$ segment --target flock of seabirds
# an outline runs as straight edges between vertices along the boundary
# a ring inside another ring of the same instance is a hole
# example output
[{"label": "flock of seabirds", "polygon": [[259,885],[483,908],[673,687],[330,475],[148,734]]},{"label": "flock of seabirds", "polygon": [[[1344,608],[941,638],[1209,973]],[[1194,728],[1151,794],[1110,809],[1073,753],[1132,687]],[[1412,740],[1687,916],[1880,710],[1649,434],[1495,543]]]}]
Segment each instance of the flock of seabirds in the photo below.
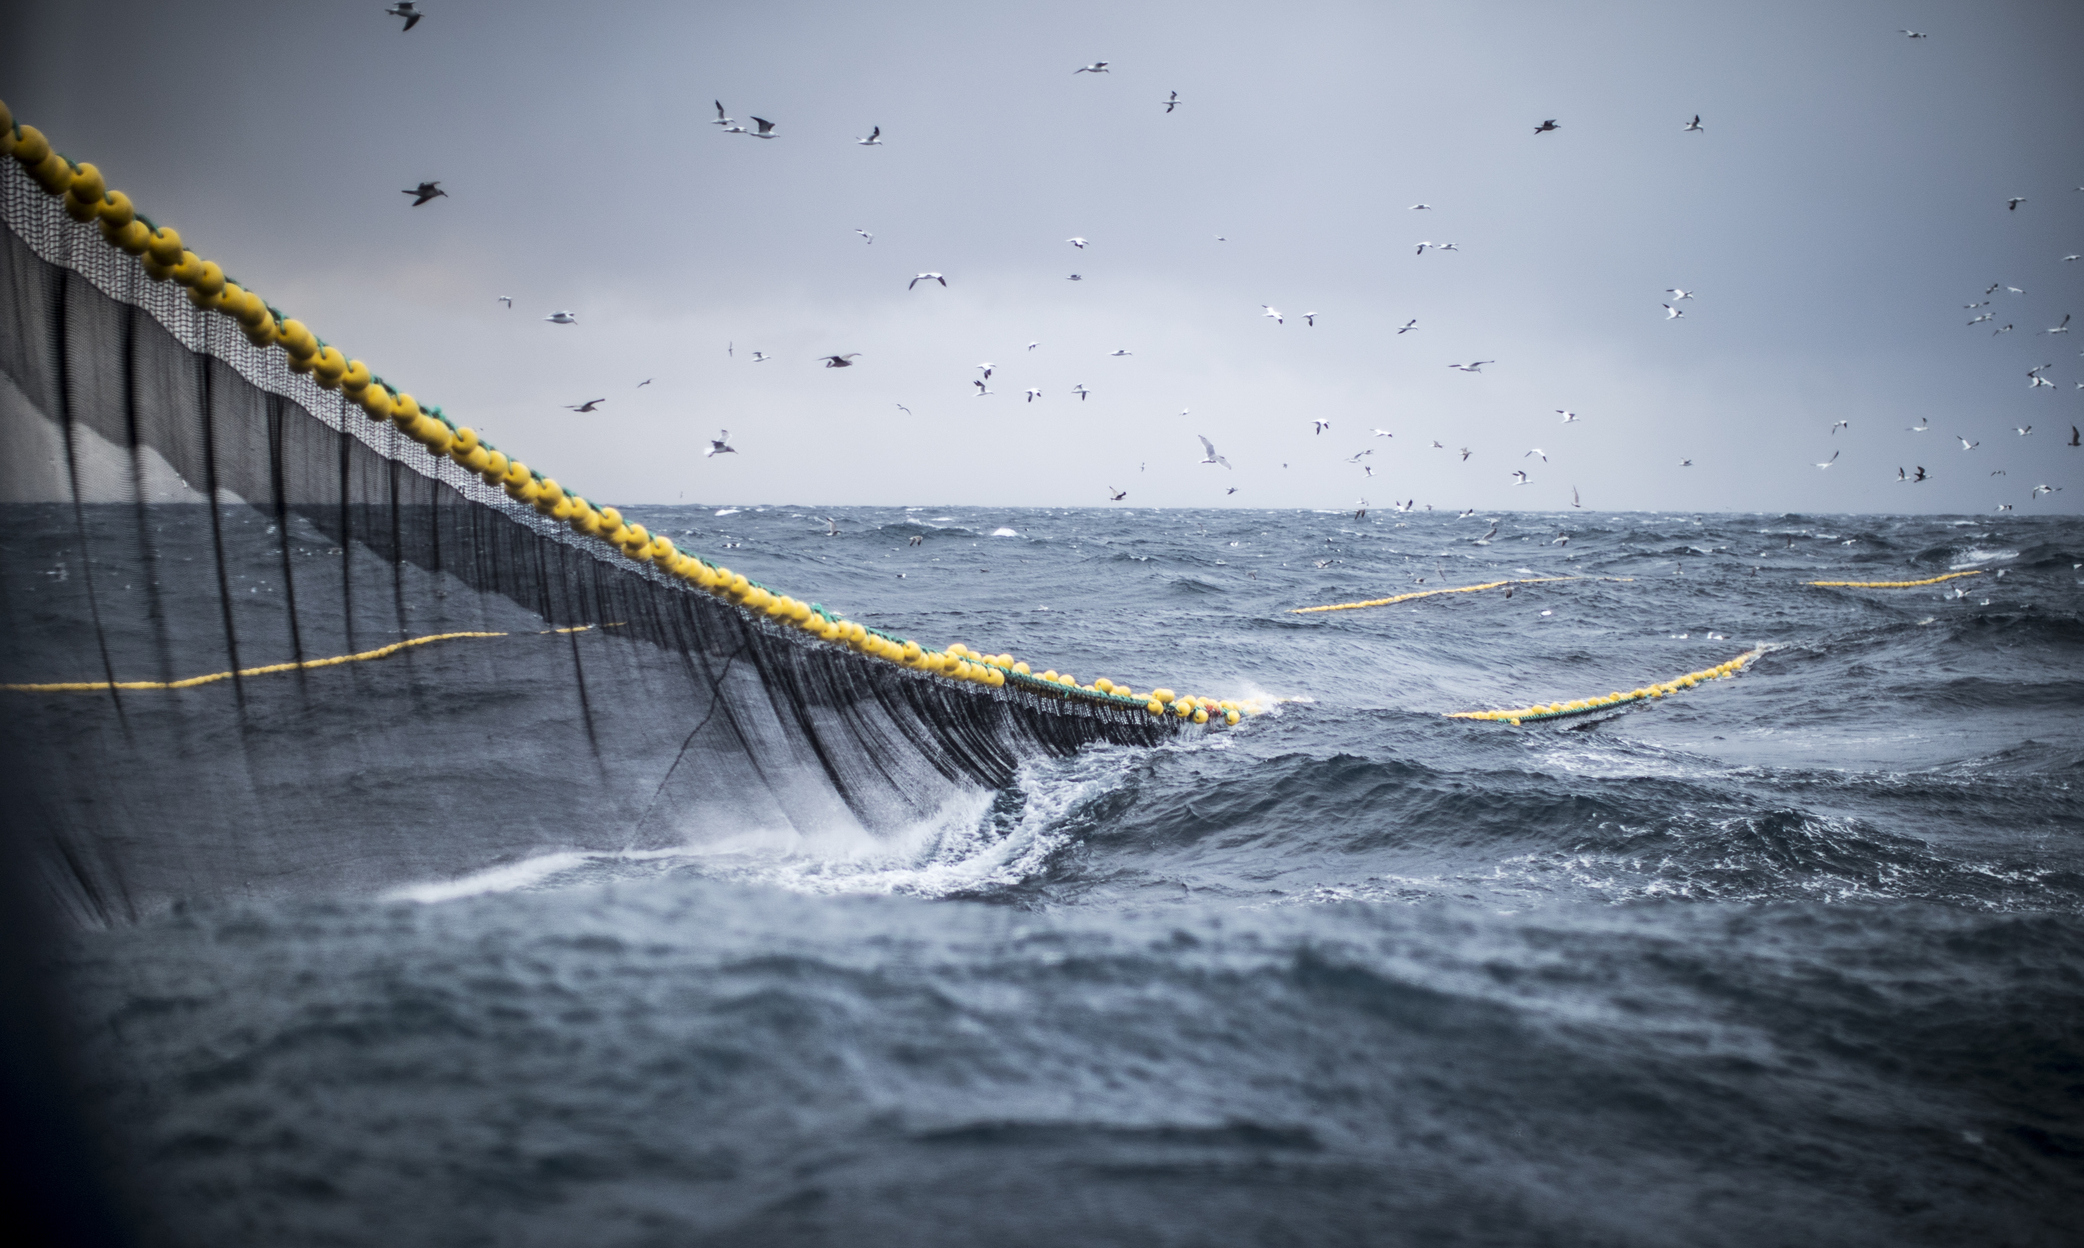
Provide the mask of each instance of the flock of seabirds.
[{"label": "flock of seabirds", "polygon": [[[731,115],[719,99],[711,122],[723,133],[770,141],[778,136],[776,122],[750,115],[750,129]],[[1966,310],[1979,313],[1966,323],[1971,327],[1999,319],[1992,296],[2024,296],[2024,289],[1999,281],[1988,285],[1979,300],[1965,305]],[[1667,322],[1686,317],[1685,303],[1694,300],[1696,292],[1675,286],[1662,292],[1671,298],[1661,305]],[[424,181],[405,191],[415,209],[447,195],[438,181]],[[412,0],[402,0],[384,11],[404,20],[403,31],[410,31],[426,16]],[[994,395],[989,383],[1000,367],[990,361],[977,364],[980,376],[971,381],[976,398]],[[1204,453],[1197,463],[1231,469],[1232,465],[1205,435],[1197,435]],[[2053,366],[2045,363],[2027,371],[2029,388],[2059,391],[2059,387],[2046,375]],[[1898,466],[1896,481],[1913,485],[1932,479],[1926,465],[1905,466]],[[926,283],[949,286],[945,273],[930,271],[914,274],[906,288],[911,291]],[[818,357],[825,368],[850,368],[862,353],[850,352]],[[706,447],[705,458],[736,452],[725,429]],[[1371,447],[1344,458],[1344,462],[1359,467],[1365,479],[1375,477],[1373,466],[1363,462],[1375,452]],[[1425,240],[1415,244],[1415,255],[1422,257],[1428,251],[1459,251],[1457,243]],[[1466,463],[1472,453],[1469,447],[1449,448],[1437,440],[1430,440],[1430,449],[1446,452]],[[2052,339],[2070,334],[2071,315],[2065,314],[2059,324],[2037,332]],[[1074,74],[1110,74],[1109,61],[1096,61],[1070,71]],[[1477,373],[1496,360],[1475,360],[1446,366],[1464,373]],[[853,142],[864,147],[883,146],[879,124]],[[556,325],[577,325],[576,314],[560,309],[543,318]],[[1563,129],[1558,119],[1549,118],[1532,127],[1535,138]],[[567,406],[567,410],[589,414],[609,400],[596,398]],[[1277,308],[1262,304],[1261,316],[1284,326],[1289,317]],[[2084,434],[2072,423],[2065,447],[2084,450]],[[2032,487],[2028,500],[2061,491],[2062,487],[2043,482]],[[1170,115],[1183,103],[1177,90],[1157,102]],[[1702,118],[1698,113],[1682,125],[1685,133],[1705,134]],[[1548,463],[1548,452],[1539,447],[1527,449],[1521,458]],[[1982,442],[1954,433],[1962,452],[1974,452]],[[1532,483],[1527,469],[1515,468],[1510,474],[1516,486]],[[1125,501],[1128,491],[1109,485],[1105,494],[1111,502]],[[1813,464],[1818,470],[1830,470],[1841,456],[1835,449],[1828,459]],[[2006,211],[2016,212],[2028,199],[2014,195],[2005,200]],[[1932,430],[1927,417],[1904,431],[1918,435]],[[1554,409],[1564,426],[1580,419],[1569,409]],[[1090,240],[1076,235],[1064,241],[1082,253]],[[1042,397],[1041,389],[1029,386],[1021,392],[1029,404]],[[2035,436],[2035,425],[2012,426],[2016,437]],[[1306,327],[1314,327],[1319,313],[1309,310],[1298,315]],[[1331,428],[1330,420],[1312,420],[1314,434],[1321,435]],[[2017,324],[2009,321],[1993,329],[1993,337],[2013,332]],[[1082,382],[1069,391],[1083,402],[1091,393]],[[1417,509],[1416,499],[1392,505],[1398,513]],[[1898,32],[1912,40],[1928,39],[1928,33],[1905,29]],[[1399,336],[1419,328],[1415,317],[1396,330]],[[773,358],[760,351],[749,352],[750,362],[763,363]],[[857,228],[853,231],[871,246],[875,240],[872,232]],[[1364,517],[1370,505],[1364,497],[1358,503],[1355,518]],[[1395,437],[1392,431],[1376,428],[1370,434],[1378,439]],[[1833,437],[1851,422],[1839,419],[1828,432]],[[1999,513],[2015,510],[2012,502],[1999,502],[1994,509]],[[1430,203],[1409,204],[1408,211],[1431,211]],[[1121,347],[1108,354],[1117,359],[1134,353]],[[1583,507],[1576,486],[1572,486],[1573,508]],[[2062,262],[2075,263],[2084,257],[2076,254],[2061,257]],[[1680,460],[1678,468],[1692,468],[1692,458]],[[1991,471],[1991,477],[2009,476],[2005,469]],[[1083,274],[1073,272],[1066,280],[1083,281]],[[735,358],[735,343],[727,343],[727,354]],[[1030,341],[1026,350],[1033,352],[1041,344]],[[901,403],[894,405],[909,416],[911,410]],[[512,308],[509,295],[496,298]],[[1229,486],[1225,495],[1237,494],[1237,487]],[[1475,514],[1472,508],[1459,514],[1465,517]],[[648,377],[638,388],[652,384]],[[2075,385],[2084,391],[2084,380]]]}]

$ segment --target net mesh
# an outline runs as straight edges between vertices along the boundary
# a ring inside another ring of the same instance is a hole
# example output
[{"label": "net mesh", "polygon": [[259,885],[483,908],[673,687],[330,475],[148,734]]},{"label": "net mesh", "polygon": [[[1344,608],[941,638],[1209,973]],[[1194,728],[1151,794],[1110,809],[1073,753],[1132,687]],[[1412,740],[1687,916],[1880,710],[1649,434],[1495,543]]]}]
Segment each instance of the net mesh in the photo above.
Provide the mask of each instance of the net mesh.
[{"label": "net mesh", "polygon": [[253,347],[231,319],[204,311],[66,212],[11,160],[0,167],[0,685],[0,745],[8,757],[0,797],[14,811],[36,886],[78,922],[124,921],[183,897],[383,887],[547,851],[662,848],[718,832],[863,828],[874,834],[930,817],[963,790],[1009,785],[1024,757],[1071,752],[1090,742],[1152,744],[1174,728],[1140,710],[936,679],[786,630],[567,530],[290,368],[282,352]]}]

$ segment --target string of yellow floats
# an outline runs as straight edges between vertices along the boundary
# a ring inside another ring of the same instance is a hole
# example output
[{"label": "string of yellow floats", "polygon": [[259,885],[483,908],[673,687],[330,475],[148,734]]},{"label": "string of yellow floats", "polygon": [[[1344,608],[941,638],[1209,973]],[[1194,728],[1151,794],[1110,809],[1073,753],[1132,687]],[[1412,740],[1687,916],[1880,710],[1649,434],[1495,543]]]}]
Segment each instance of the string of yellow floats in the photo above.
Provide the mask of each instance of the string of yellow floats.
[{"label": "string of yellow floats", "polygon": [[1446,717],[1503,722],[1518,725],[1527,720],[1539,720],[1584,714],[1647,699],[1658,699],[1693,687],[1703,681],[1735,677],[1748,663],[1765,653],[1765,646],[1760,646],[1722,664],[1686,674],[1671,680],[1641,687],[1625,692],[1615,691],[1607,695],[1564,702],[1534,705],[1512,710],[1471,711],[1452,713]]},{"label": "string of yellow floats", "polygon": [[1561,576],[1497,581],[1467,586],[1412,592],[1384,598],[1338,604],[1322,605],[1291,609],[1290,613],[1313,613],[1350,610],[1390,605],[1440,595],[1469,593],[1494,589],[1506,586],[1535,584],[1586,579],[1599,579],[1613,581],[1631,581],[1635,578],[1592,578],[1577,576]]},{"label": "string of yellow floats", "polygon": [[1809,586],[1826,587],[1881,588],[1908,588],[1932,585],[1958,578],[1982,575],[1981,570],[1949,573],[1927,579],[1904,581],[1818,581],[1806,582]]},{"label": "string of yellow floats", "polygon": [[1200,724],[1214,719],[1232,724],[1261,709],[1254,701],[1216,700],[1159,688],[1141,694],[1105,678],[1085,685],[1052,670],[1038,676],[1010,654],[985,655],[957,642],[938,651],[886,634],[767,588],[734,571],[680,551],[670,539],[624,520],[617,508],[599,506],[486,443],[474,429],[453,424],[437,406],[425,406],[327,343],[187,248],[177,232],[141,216],[125,193],[110,189],[97,167],[65,158],[37,128],[19,123],[0,101],[0,156],[12,156],[76,222],[96,222],[106,242],[137,258],[150,280],[177,282],[194,306],[233,318],[256,348],[282,348],[291,370],[358,405],[373,422],[389,422],[435,457],[446,457],[535,511],[615,548],[628,558],[733,604],[749,614],[880,660],[942,677],[999,688],[1009,684],[1036,693],[1175,716]]},{"label": "string of yellow floats", "polygon": [[[125,691],[161,691],[189,689],[237,677],[244,678],[382,659],[411,648],[451,640],[500,638],[515,635],[507,632],[466,631],[445,633],[412,638],[367,651],[318,659],[279,663],[213,673],[167,682],[141,681],[115,681],[0,684],[0,691],[54,693]],[[541,631],[531,635],[544,636],[580,633],[592,630],[595,626],[586,625]]]}]

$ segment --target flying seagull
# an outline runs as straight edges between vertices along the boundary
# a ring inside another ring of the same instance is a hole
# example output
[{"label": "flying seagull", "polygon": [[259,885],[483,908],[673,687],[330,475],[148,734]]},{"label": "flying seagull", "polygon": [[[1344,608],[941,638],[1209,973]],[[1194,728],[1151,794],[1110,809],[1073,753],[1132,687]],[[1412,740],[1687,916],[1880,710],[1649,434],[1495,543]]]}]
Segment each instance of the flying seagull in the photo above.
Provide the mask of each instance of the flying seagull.
[{"label": "flying seagull", "polygon": [[2080,443],[2078,426],[2072,425],[2072,436],[2067,445],[2074,448],[2084,445],[2084,443]]},{"label": "flying seagull", "polygon": [[401,0],[386,10],[385,14],[405,19],[401,32],[409,31],[420,21],[424,14],[418,11],[413,0]]},{"label": "flying seagull", "polygon": [[2057,326],[2041,332],[2048,334],[2065,334],[2069,332],[2069,323],[2072,318],[2070,314],[2066,314],[2062,322]]},{"label": "flying seagull", "polygon": [[550,314],[544,319],[548,322],[561,325],[573,325],[577,323],[577,318],[572,312],[561,310]]},{"label": "flying seagull", "polygon": [[2029,436],[2032,432],[2034,426],[2028,425],[2021,427],[2015,427],[2015,433],[2019,436]]},{"label": "flying seagull", "polygon": [[850,353],[842,355],[829,355],[817,358],[822,359],[826,368],[842,368],[851,367],[854,359],[858,358],[861,353]]},{"label": "flying seagull", "polygon": [[1582,508],[1579,498],[1577,487],[1573,486],[1573,508]]},{"label": "flying seagull", "polygon": [[1964,451],[1971,451],[1979,445],[1979,441],[1973,442],[1960,435],[1956,435],[1961,444]]},{"label": "flying seagull", "polygon": [[1413,318],[1395,332],[1400,335],[1416,327],[1418,323],[1417,319]]},{"label": "flying seagull", "polygon": [[1966,323],[1969,326],[1988,320],[1994,319],[1994,312],[1986,312]]},{"label": "flying seagull", "polygon": [[770,139],[774,137],[774,123],[754,116],[750,118],[758,127],[757,132],[746,132],[741,129],[740,133],[749,133],[751,137],[763,139]]},{"label": "flying seagull", "polygon": [[1683,311],[1668,303],[1662,305],[1667,313],[1667,320],[1679,318],[1686,314]]},{"label": "flying seagull", "polygon": [[863,229],[856,228],[854,232],[858,235],[864,238],[865,244],[872,245],[874,235]]},{"label": "flying seagull", "polygon": [[1694,292],[1690,292],[1679,288],[1669,288],[1664,292],[1674,295],[1674,302],[1686,300],[1694,298]]},{"label": "flying seagull", "polygon": [[1511,474],[1515,479],[1515,485],[1525,485],[1530,483],[1530,479],[1527,473],[1521,470],[1514,470]]},{"label": "flying seagull", "polygon": [[1104,73],[1109,72],[1107,67],[1111,63],[1103,61],[1098,61],[1093,64],[1081,67],[1073,71],[1075,73]]},{"label": "flying seagull", "polygon": [[757,363],[764,362],[769,358],[762,352],[756,350],[752,352],[752,362]]},{"label": "flying seagull", "polygon": [[943,275],[937,272],[923,272],[916,275],[908,284],[907,290],[913,289],[920,281],[937,281],[945,288],[947,284]]},{"label": "flying seagull", "polygon": [[1912,30],[1899,28],[1901,33],[1904,33],[1909,39],[1922,39],[1930,37],[1925,33]]},{"label": "flying seagull", "polygon": [[1228,469],[1232,467],[1226,457],[1217,454],[1213,445],[1205,435],[1197,435],[1205,450],[1205,458],[1199,462],[1203,464],[1219,464]]},{"label": "flying seagull", "polygon": [[1463,463],[1470,457],[1471,451],[1469,447],[1460,448],[1460,458]]},{"label": "flying seagull", "polygon": [[447,192],[441,190],[439,181],[422,181],[415,188],[401,191],[405,194],[415,196],[411,207],[417,207],[423,205],[438,197],[447,197]]},{"label": "flying seagull", "polygon": [[1043,393],[1039,389],[1030,387],[1025,390],[1026,401],[1031,403]]},{"label": "flying seagull", "polygon": [[1835,461],[1839,456],[1840,452],[1835,451],[1830,460],[1821,462],[1814,465],[1821,469],[1828,469]]},{"label": "flying seagull", "polygon": [[[1391,431],[1377,428],[1372,430],[1373,436],[1380,437],[1393,437],[1394,435]],[[1434,445],[1438,447],[1437,441]]]},{"label": "flying seagull", "polygon": [[1912,480],[1912,483],[1919,483],[1928,479],[1928,475],[1926,469],[1922,466],[1917,466],[1914,470],[1916,474]]},{"label": "flying seagull", "polygon": [[736,453],[735,449],[728,444],[728,430],[721,430],[718,438],[710,440],[709,446],[705,453],[705,458],[724,453]]},{"label": "flying seagull", "polygon": [[1077,395],[1082,403],[1090,392],[1080,383],[1072,388],[1071,392]]},{"label": "flying seagull", "polygon": [[1068,276],[1067,280],[1072,281],[1083,281],[1082,274],[1074,273]]},{"label": "flying seagull", "polygon": [[1285,324],[1281,313],[1268,305],[1262,305],[1263,311],[1262,315],[1276,320],[1277,324]]},{"label": "flying seagull", "polygon": [[1127,490],[1119,490],[1115,487],[1110,485],[1107,488],[1108,495],[1111,501],[1121,501],[1126,498]]},{"label": "flying seagull", "polygon": [[1371,448],[1358,452],[1353,456],[1347,458],[1344,462],[1355,464],[1359,463],[1362,457],[1373,453],[1373,449]]},{"label": "flying seagull", "polygon": [[513,302],[511,296],[496,296],[496,301],[503,302],[511,310]]},{"label": "flying seagull", "polygon": [[984,397],[996,393],[989,390],[985,380],[973,380],[972,384],[976,387],[976,392],[975,397]]},{"label": "flying seagull", "polygon": [[1681,460],[1678,466],[1682,468],[1693,466],[1694,461],[1689,458]]},{"label": "flying seagull", "polygon": [[[1304,312],[1303,316],[1308,327],[1314,327],[1314,317],[1318,314],[1314,312]],[[2048,331],[2051,332],[2060,332],[2058,331]]]},{"label": "flying seagull", "polygon": [[1835,436],[1836,431],[1840,428],[1849,428],[1849,420],[1839,420],[1833,424],[1830,430],[1830,435]]},{"label": "flying seagull", "polygon": [[1064,241],[1069,243],[1078,249],[1084,249],[1087,244],[1088,240],[1082,237],[1073,237]]},{"label": "flying seagull", "polygon": [[2017,206],[2022,203],[2027,201],[2025,197],[2015,197],[2008,198],[2007,203],[2008,211],[2016,211]]},{"label": "flying seagull", "polygon": [[1556,130],[1560,128],[1555,119],[1547,119],[1533,130],[1537,134]]},{"label": "flying seagull", "polygon": [[983,362],[976,366],[981,370],[983,379],[987,381],[997,366],[993,363],[989,362]]},{"label": "flying seagull", "polygon": [[735,123],[735,119],[729,117],[723,105],[718,100],[714,102],[717,116],[712,120],[712,124],[716,124],[720,126],[730,126]]},{"label": "flying seagull", "polygon": [[1462,364],[1449,364],[1448,367],[1467,373],[1478,373],[1484,365],[1497,362],[1494,360],[1485,360]]},{"label": "flying seagull", "polygon": [[1179,102],[1178,92],[1176,90],[1171,92],[1167,100],[1163,101],[1165,105],[1165,111],[1169,114],[1173,112]]},{"label": "flying seagull", "polygon": [[864,138],[857,137],[855,141],[858,145],[869,146],[882,145],[880,138],[880,127],[877,125],[872,127],[871,135]]},{"label": "flying seagull", "polygon": [[1118,349],[1109,353],[1110,357],[1127,357],[1132,355],[1133,353],[1125,349]]},{"label": "flying seagull", "polygon": [[592,399],[578,405],[566,405],[567,410],[572,410],[582,414],[594,412],[599,404],[604,403],[606,399]]},{"label": "flying seagull", "polygon": [[1697,113],[1692,120],[1684,128],[1684,132],[1705,132],[1700,117]]},{"label": "flying seagull", "polygon": [[913,414],[909,408],[901,403],[894,403],[895,407],[909,416]]},{"label": "flying seagull", "polygon": [[1546,455],[1544,450],[1540,448],[1533,448],[1523,454],[1523,458],[1530,456],[1539,456],[1545,464],[1547,461]]},{"label": "flying seagull", "polygon": [[1564,418],[1561,423],[1566,424],[1576,422],[1579,418],[1575,413],[1564,409],[1553,409]]},{"label": "flying seagull", "polygon": [[1331,426],[1331,422],[1327,420],[1316,419],[1312,421],[1314,434],[1320,435]]},{"label": "flying seagull", "polygon": [[1027,346],[1027,351],[1033,351],[1039,347],[1039,342],[1035,341],[1031,341]]}]

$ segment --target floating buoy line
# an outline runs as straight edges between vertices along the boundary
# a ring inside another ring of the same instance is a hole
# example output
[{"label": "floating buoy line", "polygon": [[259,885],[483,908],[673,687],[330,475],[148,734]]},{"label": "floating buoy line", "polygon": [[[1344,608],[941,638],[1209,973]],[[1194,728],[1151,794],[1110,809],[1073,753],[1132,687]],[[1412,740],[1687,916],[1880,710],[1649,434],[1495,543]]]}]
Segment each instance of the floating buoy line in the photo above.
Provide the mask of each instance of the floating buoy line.
[{"label": "floating buoy line", "polygon": [[1932,585],[1963,577],[1970,577],[1983,574],[1980,570],[1953,572],[1921,580],[1897,581],[1811,581],[1804,584],[1819,587],[1870,588],[1911,588]]},{"label": "floating buoy line", "polygon": [[1640,701],[1663,698],[1711,680],[1734,678],[1743,668],[1766,652],[1767,646],[1761,645],[1722,664],[1628,691],[1562,702],[1533,705],[1517,709],[1456,712],[1449,714],[1448,718],[1482,720],[1520,725],[1524,722],[1589,714]]}]

